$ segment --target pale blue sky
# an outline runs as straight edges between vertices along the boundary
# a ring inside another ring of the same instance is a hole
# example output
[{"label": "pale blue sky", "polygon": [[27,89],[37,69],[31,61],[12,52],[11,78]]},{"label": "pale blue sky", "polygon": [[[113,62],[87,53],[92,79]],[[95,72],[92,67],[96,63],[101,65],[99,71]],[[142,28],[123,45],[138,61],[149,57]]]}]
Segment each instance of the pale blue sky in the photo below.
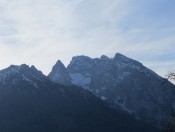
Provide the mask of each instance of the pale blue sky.
[{"label": "pale blue sky", "polygon": [[103,54],[112,57],[118,52],[119,52],[131,58],[138,60],[146,66],[157,72],[158,74],[162,75],[166,74],[167,71],[175,69],[175,0],[95,0],[0,0],[0,70],[12,64],[18,64],[26,63],[30,65],[34,65],[43,71],[47,75],[58,58],[66,65],[70,62],[72,56],[81,55],[86,55],[94,58],[99,57]]}]

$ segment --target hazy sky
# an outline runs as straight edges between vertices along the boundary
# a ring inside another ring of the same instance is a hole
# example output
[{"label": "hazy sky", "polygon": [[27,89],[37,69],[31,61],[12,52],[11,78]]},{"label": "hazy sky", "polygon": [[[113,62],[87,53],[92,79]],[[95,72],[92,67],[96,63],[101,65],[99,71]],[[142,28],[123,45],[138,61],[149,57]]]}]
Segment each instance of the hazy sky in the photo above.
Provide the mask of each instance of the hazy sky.
[{"label": "hazy sky", "polygon": [[157,72],[158,74],[163,75],[169,70],[175,69],[175,0],[0,0],[0,70],[12,64],[18,65],[24,63],[35,66],[46,74],[48,73],[59,58],[66,65],[71,61],[72,56],[81,55],[86,55],[92,57],[99,57],[103,54],[112,57],[118,52],[137,60]]}]

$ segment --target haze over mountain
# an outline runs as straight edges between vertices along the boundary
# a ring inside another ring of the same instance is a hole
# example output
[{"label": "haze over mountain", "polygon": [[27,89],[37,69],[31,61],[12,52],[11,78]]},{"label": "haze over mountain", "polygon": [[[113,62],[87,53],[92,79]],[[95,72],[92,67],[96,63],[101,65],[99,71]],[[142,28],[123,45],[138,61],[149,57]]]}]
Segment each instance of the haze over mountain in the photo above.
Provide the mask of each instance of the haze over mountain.
[{"label": "haze over mountain", "polygon": [[[175,110],[172,110],[175,99],[175,88],[173,84],[165,79],[161,77],[151,70],[144,66],[139,62],[129,58],[119,53],[117,53],[114,58],[109,58],[103,55],[101,58],[97,58],[93,59],[89,57],[85,56],[77,56],[73,57],[70,63],[66,69],[60,61],[56,64],[51,72],[48,76],[52,81],[59,83],[69,80],[73,84],[81,87],[91,92],[98,97],[109,103],[112,107],[126,111],[132,114],[137,118],[142,119],[149,123],[159,127],[163,125],[163,122],[166,122],[172,119],[172,112]],[[57,81],[56,79],[59,74],[59,78]]]},{"label": "haze over mountain", "polygon": [[114,0],[38,0],[0,0],[0,57],[0,69],[8,67],[11,64],[19,65],[25,63],[36,66],[47,75],[57,59],[61,59],[64,64],[68,64],[72,56],[77,55],[86,55],[93,58],[104,54],[111,57],[117,52],[119,52],[144,63],[144,65],[157,72],[159,75],[164,76],[168,70],[173,70],[175,63],[175,23],[175,1],[173,0]]},{"label": "haze over mountain", "polygon": [[135,120],[132,116],[118,110],[111,109],[107,104],[93,95],[89,92],[79,87],[75,86],[65,86],[57,84],[52,82],[44,75],[33,66],[31,67],[24,64],[19,66],[12,65],[5,69],[0,71],[0,131],[3,132],[71,132],[113,132],[128,132],[132,131],[137,132],[153,132],[158,131],[153,127],[149,126],[140,120]]},{"label": "haze over mountain", "polygon": [[0,69],[5,69],[0,71],[0,132],[42,132],[46,131],[51,132],[102,132],[131,131],[135,132],[152,131],[157,131],[149,125],[160,128],[175,121],[172,117],[175,115],[175,85],[163,78],[170,71],[174,71],[175,65],[175,0],[74,0],[0,0]]}]

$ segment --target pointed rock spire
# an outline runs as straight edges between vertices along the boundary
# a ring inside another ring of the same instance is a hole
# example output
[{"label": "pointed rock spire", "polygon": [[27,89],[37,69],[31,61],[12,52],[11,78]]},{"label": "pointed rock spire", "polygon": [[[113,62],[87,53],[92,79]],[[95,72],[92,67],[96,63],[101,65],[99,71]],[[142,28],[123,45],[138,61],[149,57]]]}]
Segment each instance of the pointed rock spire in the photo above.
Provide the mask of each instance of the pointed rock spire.
[{"label": "pointed rock spire", "polygon": [[62,84],[65,85],[71,85],[71,80],[66,68],[63,63],[59,60],[58,60],[56,64],[53,66],[52,70],[48,76],[50,79],[51,80],[56,83]]}]

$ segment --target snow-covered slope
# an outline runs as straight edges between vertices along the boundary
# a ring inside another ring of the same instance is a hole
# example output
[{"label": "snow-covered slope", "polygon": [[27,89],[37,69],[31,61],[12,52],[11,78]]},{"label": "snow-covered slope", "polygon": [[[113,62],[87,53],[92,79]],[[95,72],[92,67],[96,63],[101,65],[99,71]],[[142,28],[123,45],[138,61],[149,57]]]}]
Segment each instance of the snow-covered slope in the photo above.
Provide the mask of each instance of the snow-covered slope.
[{"label": "snow-covered slope", "polygon": [[161,127],[163,121],[167,121],[167,120],[171,119],[172,109],[172,104],[175,100],[175,92],[174,85],[159,76],[155,73],[144,66],[139,62],[129,58],[119,53],[117,53],[113,58],[109,58],[103,55],[101,58],[97,58],[93,59],[85,56],[77,56],[72,58],[72,60],[68,66],[66,72],[68,72],[70,76],[72,84],[77,85],[89,90],[98,97],[104,100],[109,103],[113,107],[121,109],[133,114],[138,118],[142,118],[148,122]]}]

